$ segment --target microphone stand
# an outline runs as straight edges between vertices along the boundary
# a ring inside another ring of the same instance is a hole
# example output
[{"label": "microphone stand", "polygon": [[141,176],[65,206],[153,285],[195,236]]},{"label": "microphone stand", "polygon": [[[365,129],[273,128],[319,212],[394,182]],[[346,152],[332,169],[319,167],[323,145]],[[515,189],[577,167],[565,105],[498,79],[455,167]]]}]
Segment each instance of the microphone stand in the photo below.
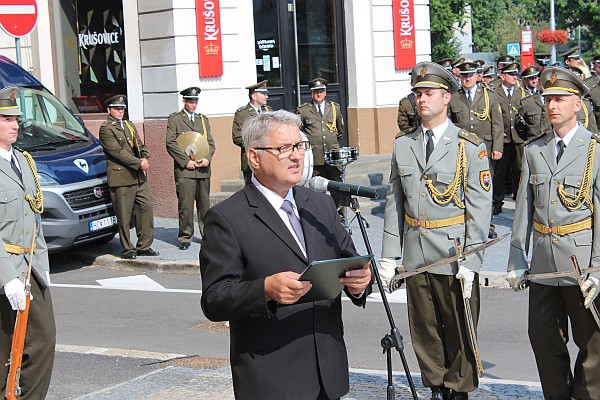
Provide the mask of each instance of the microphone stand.
[{"label": "microphone stand", "polygon": [[[387,391],[387,400],[395,400],[395,392],[392,375],[392,360],[391,349],[394,348],[398,351],[406,374],[409,386],[414,400],[418,400],[416,391],[403,350],[404,348],[402,336],[394,321],[392,314],[375,260],[371,259],[371,270],[375,276],[379,291],[381,295],[387,317],[390,324],[390,333],[384,336],[381,340],[381,345],[387,357],[387,375],[388,380]],[[353,196],[349,195],[350,204],[358,222],[363,238],[367,252],[367,254],[374,254],[371,248],[365,227],[364,220],[361,214],[358,200]]]}]

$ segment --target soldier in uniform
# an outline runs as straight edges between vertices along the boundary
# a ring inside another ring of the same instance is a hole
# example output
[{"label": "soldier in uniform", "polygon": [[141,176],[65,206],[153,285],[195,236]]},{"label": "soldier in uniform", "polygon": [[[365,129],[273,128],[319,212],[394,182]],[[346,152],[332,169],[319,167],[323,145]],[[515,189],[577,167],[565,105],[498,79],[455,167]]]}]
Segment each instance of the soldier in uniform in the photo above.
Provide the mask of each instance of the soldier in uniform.
[{"label": "soldier in uniform", "polygon": [[[454,254],[454,238],[460,238],[467,249],[486,242],[491,214],[491,180],[485,144],[478,136],[455,126],[448,118],[448,105],[458,86],[453,76],[437,64],[423,61],[413,68],[412,73],[416,78],[415,91],[423,124],[413,132],[398,136],[394,142],[391,173],[386,200],[382,256],[379,269],[387,286],[396,268],[395,259],[404,258],[398,269],[411,271]],[[478,388],[478,376],[475,360],[465,328],[464,299],[470,302],[476,327],[479,313],[479,295],[478,272],[481,266],[482,254],[471,255],[461,266],[454,263],[406,279],[410,330],[424,385],[431,388],[433,400],[468,399],[468,393]]]},{"label": "soldier in uniform", "polygon": [[490,87],[490,83],[494,78],[495,76],[494,71],[494,67],[490,65],[490,66],[485,67],[483,72],[482,75],[482,83],[486,85],[488,87]]},{"label": "soldier in uniform", "polygon": [[515,122],[519,117],[517,112],[517,108],[522,98],[525,98],[525,90],[518,86],[518,73],[520,69],[519,64],[513,63],[505,66],[500,72],[501,85],[495,87],[495,91],[502,111],[504,131],[504,147],[503,156],[495,165],[493,183],[494,183],[493,200],[494,205],[493,211],[494,215],[501,213],[506,191],[506,182],[514,195],[518,185],[521,167],[520,166],[523,145],[525,138],[521,137],[515,128]]},{"label": "soldier in uniform", "polygon": [[[149,169],[149,154],[134,125],[130,121],[123,118],[127,102],[127,98],[123,95],[116,95],[105,101],[109,116],[99,129],[99,138],[107,160],[107,176],[113,205],[117,218],[120,241],[123,248],[121,257],[125,259],[133,259],[137,256],[158,256],[159,252],[154,250],[150,247],[154,237],[154,227],[152,202],[147,181],[147,173]],[[137,241],[135,247],[130,240],[130,226],[132,211],[135,217],[135,222]]]},{"label": "soldier in uniform", "polygon": [[[502,115],[496,95],[493,90],[482,85],[477,85],[476,78],[478,63],[467,60],[459,66],[461,74],[461,88],[454,94],[448,108],[451,121],[457,126],[475,134],[485,143],[487,155],[491,165],[502,157],[504,137],[503,121]],[[490,224],[488,239],[497,237],[494,225]]]},{"label": "soldier in uniform", "polygon": [[249,166],[246,154],[246,150],[244,147],[241,132],[244,122],[249,118],[260,114],[263,112],[268,112],[273,111],[271,107],[267,105],[268,94],[267,83],[267,79],[255,84],[245,87],[250,91],[248,92],[249,100],[248,104],[237,109],[235,113],[232,128],[232,139],[234,144],[240,147],[241,151],[241,169],[243,173],[245,184],[249,184],[252,174],[252,172]]},{"label": "soldier in uniform", "polygon": [[440,65],[445,69],[452,73],[453,65],[452,67],[453,61],[453,59],[451,58],[447,58],[443,59],[436,61],[435,62]]},{"label": "soldier in uniform", "polygon": [[483,74],[485,62],[485,60],[475,60],[475,62],[477,65],[476,73],[477,81],[478,84],[483,81]]},{"label": "soldier in uniform", "polygon": [[[400,132],[409,130],[413,130],[420,125],[420,117],[417,110],[416,103],[416,98],[414,92],[411,91],[408,95],[402,98],[399,103],[398,109],[398,113],[397,122]],[[414,82],[411,79],[411,87],[414,86]]]},{"label": "soldier in uniform", "polygon": [[[168,118],[166,138],[166,147],[168,152],[174,160],[174,175],[178,200],[179,227],[178,240],[180,250],[187,250],[193,238],[194,230],[194,208],[196,209],[200,234],[204,236],[204,226],[205,216],[209,206],[211,166],[210,165],[215,151],[215,147],[209,124],[208,118],[202,114],[195,112],[198,104],[199,94],[202,90],[198,87],[189,87],[180,92],[183,98],[183,109],[178,112],[170,114]],[[188,131],[199,132],[206,140],[209,147],[209,153],[203,158],[194,160],[180,148],[176,140],[178,136]]]},{"label": "soldier in uniform", "polygon": [[[523,289],[526,273],[538,274],[573,271],[569,256],[576,255],[581,268],[600,267],[600,162],[600,138],[577,123],[576,114],[581,106],[581,99],[588,91],[582,80],[562,68],[547,68],[540,76],[544,87],[545,107],[553,129],[527,143],[524,150],[522,181],[517,196],[508,264],[507,280],[515,290]],[[600,273],[592,272],[580,288],[574,276],[552,277],[529,280],[529,302],[528,333],[535,357],[545,399],[600,399],[600,382],[598,375],[600,360],[600,330],[588,308],[593,301],[599,307],[600,302],[597,298]],[[574,342],[580,348],[572,370],[567,344],[569,337],[569,322]],[[528,259],[532,229],[533,253],[529,264]]]},{"label": "soldier in uniform", "polygon": [[[594,115],[595,109],[594,105],[587,96],[581,99],[582,105],[581,109],[577,112],[577,120],[582,126],[588,130],[593,133],[598,133],[598,129]],[[566,66],[565,69],[566,69],[578,77],[583,80],[583,71],[578,67],[570,66]]]},{"label": "soldier in uniform", "polygon": [[565,66],[576,67],[581,70],[583,75],[583,79],[588,79],[591,75],[590,71],[585,61],[579,53],[577,48],[574,48],[562,54],[562,55]]},{"label": "soldier in uniform", "polygon": [[529,93],[528,95],[521,99],[517,113],[517,118],[515,121],[515,127],[520,137],[524,137],[527,140],[539,136],[543,133],[551,129],[551,126],[546,115],[544,107],[544,100],[539,89],[543,89],[539,84],[539,73],[536,67],[530,66],[523,71],[522,76],[524,86]]},{"label": "soldier in uniform", "polygon": [[501,55],[496,61],[496,66],[497,76],[490,82],[490,86],[495,89],[498,89],[502,84],[501,74],[501,70],[505,67],[514,63],[515,63],[515,57],[507,55]]},{"label": "soldier in uniform", "polygon": [[588,96],[591,100],[594,106],[594,114],[597,126],[600,126],[600,55],[596,55],[591,62],[593,75],[584,81],[589,88]]},{"label": "soldier in uniform", "polygon": [[9,372],[9,361],[17,311],[26,309],[26,297],[24,277],[28,272],[30,259],[32,267],[30,280],[32,297],[29,307],[29,314],[22,358],[23,359],[19,384],[22,390],[22,399],[45,399],[50,383],[55,352],[56,330],[50,289],[49,266],[47,247],[42,231],[41,216],[43,209],[43,199],[34,161],[28,153],[19,151],[13,145],[17,140],[19,129],[19,118],[21,114],[16,101],[19,95],[18,88],[9,87],[0,91],[0,173],[2,184],[0,188],[0,214],[2,222],[0,229],[0,285],[2,289],[0,296],[0,318],[1,322],[0,341],[0,378],[5,386]]},{"label": "soldier in uniform", "polygon": [[[326,87],[328,82],[321,78],[316,78],[308,82],[309,88],[311,93],[312,101],[302,104],[297,108],[296,113],[300,115],[302,123],[302,130],[307,136],[310,142],[312,148],[314,161],[313,176],[321,176],[327,179],[338,182],[342,180],[340,169],[333,165],[329,165],[325,163],[325,152],[340,147],[338,140],[343,136],[344,130],[344,121],[340,105],[334,102],[325,100],[326,94]],[[342,199],[340,194],[336,193],[332,193],[332,197],[339,208]]]},{"label": "soldier in uniform", "polygon": [[549,64],[551,55],[549,54],[541,53],[539,54],[535,54],[534,58],[537,65],[537,68],[540,74]]}]

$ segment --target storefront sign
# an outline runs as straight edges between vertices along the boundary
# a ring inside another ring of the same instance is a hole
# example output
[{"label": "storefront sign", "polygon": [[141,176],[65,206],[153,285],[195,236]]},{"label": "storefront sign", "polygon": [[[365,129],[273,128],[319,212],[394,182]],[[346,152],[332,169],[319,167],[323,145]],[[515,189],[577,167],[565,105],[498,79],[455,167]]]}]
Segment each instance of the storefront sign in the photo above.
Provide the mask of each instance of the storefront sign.
[{"label": "storefront sign", "polygon": [[88,47],[94,47],[97,45],[108,45],[112,46],[120,43],[120,32],[116,31],[107,33],[105,29],[104,32],[95,32],[79,33],[78,37],[79,39],[79,46],[84,49],[88,49]]},{"label": "storefront sign", "polygon": [[415,28],[414,23],[415,19],[414,15],[414,0],[393,0],[392,6],[393,12],[394,37],[395,59],[395,69],[411,69],[416,63]]},{"label": "storefront sign", "polygon": [[198,45],[199,65],[200,77],[214,77],[223,75],[223,67],[221,37],[220,24],[220,11],[219,0],[196,0],[197,41]]}]

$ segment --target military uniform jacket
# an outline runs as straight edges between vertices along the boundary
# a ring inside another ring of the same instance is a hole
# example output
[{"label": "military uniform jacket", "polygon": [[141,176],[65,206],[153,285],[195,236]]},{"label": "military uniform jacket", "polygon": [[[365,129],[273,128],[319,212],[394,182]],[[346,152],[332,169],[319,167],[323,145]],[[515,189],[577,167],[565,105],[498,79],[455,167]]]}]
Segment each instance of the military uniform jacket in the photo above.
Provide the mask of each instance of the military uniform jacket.
[{"label": "military uniform jacket", "polygon": [[525,91],[516,84],[512,89],[511,99],[509,100],[506,94],[506,92],[503,86],[501,86],[495,89],[502,113],[504,129],[504,142],[508,144],[512,142],[518,144],[524,143],[526,138],[520,135],[515,128],[515,121],[519,118],[517,111],[521,99],[525,97]]},{"label": "military uniform jacket", "polygon": [[399,103],[398,112],[397,123],[400,131],[411,131],[417,128],[421,123],[421,119],[416,108],[416,96],[412,91],[410,94],[401,99]]},{"label": "military uniform jacket", "polygon": [[[461,244],[467,249],[484,243],[487,239],[491,215],[492,199],[488,157],[485,156],[485,144],[473,134],[461,130],[450,122],[448,128],[436,145],[427,164],[425,160],[422,126],[413,132],[397,138],[394,143],[391,165],[391,172],[386,199],[382,256],[392,258],[403,257],[403,265],[409,272],[454,254],[454,238],[462,238]],[[437,190],[444,191],[455,176],[460,141],[463,141],[466,159],[467,183],[466,191],[461,183],[456,193],[457,198],[466,206],[463,210],[454,201],[441,205],[434,201],[426,186],[426,181],[431,180]],[[445,227],[428,229],[409,225],[405,220],[405,215],[420,220],[438,220],[464,215],[465,222]],[[483,254],[476,254],[468,257],[464,265],[475,272],[480,270]],[[437,274],[450,275],[457,273],[457,265],[454,263],[429,272]]]},{"label": "military uniform jacket", "polygon": [[[448,108],[451,121],[457,126],[475,134],[484,141],[490,158],[493,151],[503,152],[503,139],[504,131],[502,115],[497,98],[494,91],[478,85],[473,99],[470,105],[463,87],[451,96],[452,98]],[[485,114],[485,118],[481,119]]]},{"label": "military uniform jacket", "polygon": [[[340,105],[336,103],[324,100],[325,107],[322,118],[312,101],[303,104],[297,108],[296,113],[301,116],[302,124],[302,131],[308,136],[312,148],[314,160],[314,165],[325,165],[324,155],[326,151],[339,148],[339,144],[338,139],[341,138],[344,132],[344,123]],[[337,129],[333,131],[331,129],[334,123],[333,113],[333,107],[335,107],[335,124]]]},{"label": "military uniform jacket", "polygon": [[[215,147],[209,124],[208,118],[202,114],[194,113],[194,123],[192,123],[184,110],[179,111],[168,116],[166,139],[166,145],[167,151],[174,160],[174,178],[209,178],[211,174],[211,170],[212,158],[215,151]],[[197,168],[194,170],[187,170],[185,167],[190,160],[189,155],[186,155],[176,142],[177,137],[183,133],[189,131],[194,131],[204,135],[203,120],[206,131],[206,137],[209,147],[209,154],[205,157],[210,162],[208,167]]]},{"label": "military uniform jacket", "polygon": [[[247,159],[246,150],[244,147],[243,141],[241,133],[242,127],[245,121],[251,117],[258,115],[257,113],[250,103],[246,104],[248,105],[238,108],[235,113],[232,128],[232,137],[233,143],[241,148],[241,170],[245,170],[249,167]],[[268,112],[273,111],[271,107],[267,105],[263,105],[261,108],[261,112]]]},{"label": "military uniform jacket", "polygon": [[[598,175],[600,167],[600,143],[596,143],[595,157],[592,169],[592,179],[589,194],[595,213],[591,211],[590,205],[586,202],[577,210],[570,210],[564,206],[558,194],[558,185],[563,185],[567,193],[576,194],[581,185],[590,143],[597,140],[591,133],[580,126],[566,148],[557,165],[554,135],[551,131],[525,145],[522,167],[522,177],[517,196],[507,271],[529,268],[527,260],[531,234],[533,230],[533,252],[531,260],[531,272],[535,274],[559,271],[572,271],[569,256],[576,255],[581,268],[600,266],[600,182]],[[559,226],[580,221],[588,217],[592,218],[593,228],[561,236],[553,234],[541,234],[533,229],[534,220],[548,227]],[[537,283],[549,285],[577,285],[575,278],[553,278],[534,281]],[[591,275],[600,276],[598,273]]]},{"label": "military uniform jacket", "polygon": [[594,113],[597,126],[600,126],[600,77],[595,75],[585,80],[585,82],[588,86],[590,90],[589,91],[588,95],[592,102],[594,106]]},{"label": "military uniform jacket", "polygon": [[524,137],[527,139],[537,137],[552,129],[551,125],[545,112],[545,107],[540,93],[536,91],[533,95],[529,95],[521,99],[518,109],[518,114],[523,118],[517,118],[515,122],[515,128],[518,132],[520,137]]},{"label": "military uniform jacket", "polygon": [[21,168],[23,183],[4,159],[0,159],[0,203],[0,292],[4,285],[15,278],[24,281],[24,275],[28,270],[29,254],[19,255],[9,253],[4,249],[4,244],[12,244],[27,248],[31,246],[33,238],[33,228],[36,224],[36,247],[32,264],[32,273],[38,278],[38,282],[44,287],[49,286],[45,272],[49,270],[47,247],[42,231],[40,215],[33,212],[25,197],[26,193],[33,198],[36,192],[33,174],[25,157],[18,151],[13,151]]},{"label": "military uniform jacket", "polygon": [[594,114],[595,108],[594,110],[593,102],[592,104],[588,98],[581,99],[582,103],[582,107],[577,113],[577,120],[582,126],[588,130],[593,133],[598,133],[598,129],[595,118]]},{"label": "military uniform jacket", "polygon": [[[141,183],[146,181],[146,175],[139,169],[142,158],[149,159],[149,154],[146,147],[142,141],[133,123],[128,121],[136,141],[132,141],[132,135],[124,120],[122,129],[118,122],[110,117],[102,124],[99,130],[99,138],[107,160],[107,173],[108,183],[110,187],[115,187],[128,186]],[[133,142],[134,148],[129,144]]]}]

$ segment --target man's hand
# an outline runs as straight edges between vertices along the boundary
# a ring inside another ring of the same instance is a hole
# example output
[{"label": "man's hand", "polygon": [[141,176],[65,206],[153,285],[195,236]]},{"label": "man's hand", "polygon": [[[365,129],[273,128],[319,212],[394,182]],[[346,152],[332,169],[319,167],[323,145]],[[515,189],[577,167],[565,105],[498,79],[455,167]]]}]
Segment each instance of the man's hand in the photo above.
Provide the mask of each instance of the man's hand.
[{"label": "man's hand", "polygon": [[208,167],[210,163],[208,159],[204,158],[203,158],[198,161],[197,162],[197,166],[200,167]]},{"label": "man's hand", "polygon": [[599,293],[598,291],[599,279],[594,277],[590,277],[581,285],[581,289],[585,297],[584,304],[585,307],[588,308],[592,305],[593,301],[595,300]]},{"label": "man's hand", "polygon": [[459,269],[456,275],[456,278],[462,281],[462,285],[463,297],[466,299],[470,299],[474,280],[475,272],[469,269],[462,265],[460,265]]},{"label": "man's hand", "polygon": [[302,275],[291,271],[287,271],[268,276],[265,278],[264,285],[265,296],[267,301],[275,301],[281,304],[292,304],[296,302],[311,289],[312,285],[309,281],[299,281],[298,278]]},{"label": "man's hand", "polygon": [[492,151],[492,155],[491,159],[494,160],[498,160],[502,158],[502,155],[503,153],[499,151]]},{"label": "man's hand", "polygon": [[196,162],[192,160],[189,160],[185,167],[188,170],[195,170],[196,166]]},{"label": "man's hand", "polygon": [[25,287],[23,283],[17,278],[15,278],[4,285],[4,292],[13,310],[25,310],[26,304],[26,300]]},{"label": "man's hand", "polygon": [[524,269],[516,269],[518,270],[513,270],[508,272],[506,278],[506,279],[511,287],[512,287],[514,291],[518,291],[523,289],[524,287],[522,283],[525,277],[525,274],[526,270]]},{"label": "man's hand", "polygon": [[348,292],[354,295],[358,295],[362,294],[365,290],[371,283],[371,276],[370,263],[366,263],[361,269],[351,270],[346,272],[345,277],[340,278],[340,282],[348,288]]},{"label": "man's hand", "polygon": [[141,162],[139,169],[144,172],[146,172],[149,168],[149,163],[147,159],[143,158],[142,157]]},{"label": "man's hand", "polygon": [[390,258],[380,258],[378,264],[378,271],[384,288],[388,287],[392,278],[396,272],[396,263],[394,259]]}]

